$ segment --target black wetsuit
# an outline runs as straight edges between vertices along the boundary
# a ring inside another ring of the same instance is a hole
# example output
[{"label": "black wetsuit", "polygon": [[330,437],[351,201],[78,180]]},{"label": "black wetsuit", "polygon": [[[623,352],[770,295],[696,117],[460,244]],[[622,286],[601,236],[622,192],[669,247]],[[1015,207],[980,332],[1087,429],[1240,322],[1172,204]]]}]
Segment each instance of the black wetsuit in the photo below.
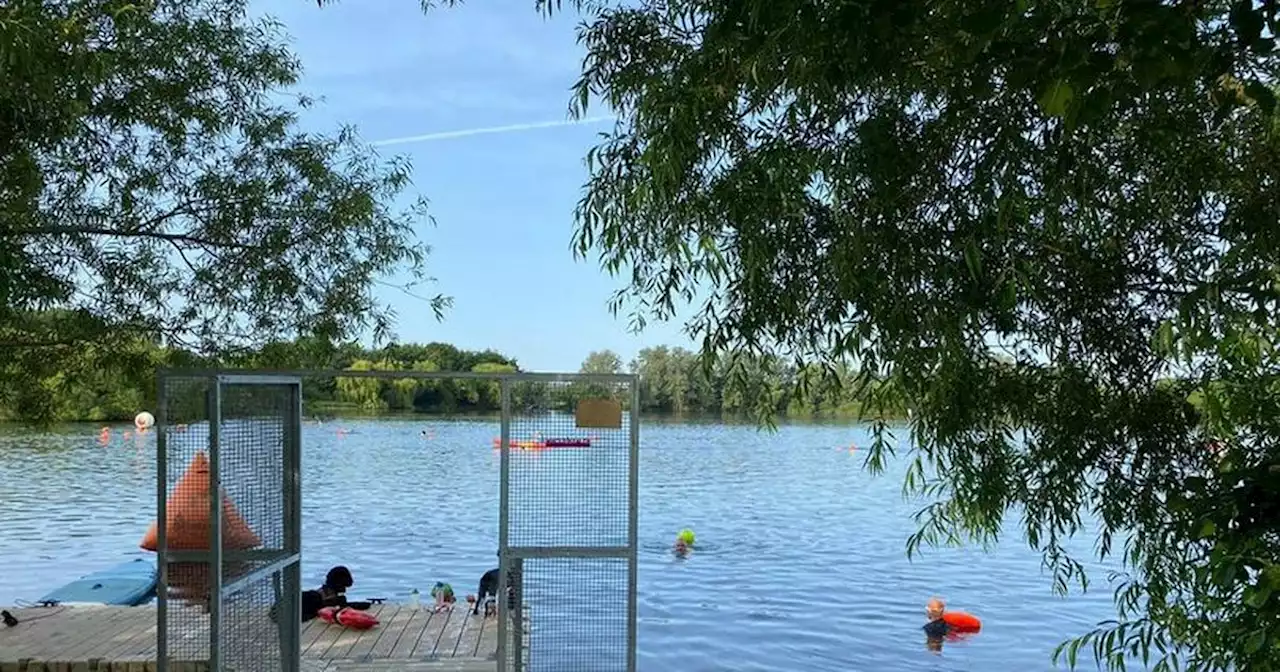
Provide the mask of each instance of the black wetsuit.
[{"label": "black wetsuit", "polygon": [[939,619],[928,622],[923,628],[928,638],[941,638],[947,635],[950,631],[950,626],[944,619]]},{"label": "black wetsuit", "polygon": [[301,619],[304,623],[316,617],[321,608],[328,607],[344,607],[347,603],[346,597],[344,593],[328,586],[323,586],[318,590],[302,591]]}]

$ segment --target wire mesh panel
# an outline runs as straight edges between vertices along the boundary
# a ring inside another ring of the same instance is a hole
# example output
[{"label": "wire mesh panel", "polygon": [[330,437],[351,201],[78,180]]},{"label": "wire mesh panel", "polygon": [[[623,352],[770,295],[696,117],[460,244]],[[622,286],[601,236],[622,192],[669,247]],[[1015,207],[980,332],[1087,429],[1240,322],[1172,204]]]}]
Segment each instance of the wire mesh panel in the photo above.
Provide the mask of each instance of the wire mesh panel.
[{"label": "wire mesh panel", "polygon": [[[298,670],[300,512],[300,384],[296,379],[247,376],[213,376],[201,379],[162,376],[160,429],[164,449],[159,452],[159,506],[164,524],[157,545],[163,567],[159,605],[158,666],[162,671],[173,661],[206,662],[210,669],[240,672]],[[193,410],[199,407],[190,397],[202,398],[203,414]]]},{"label": "wire mesh panel", "polygon": [[624,558],[559,557],[525,559],[522,563],[523,586],[522,597],[523,608],[529,624],[525,669],[531,672],[596,672],[628,669],[628,561]]},{"label": "wire mesh panel", "polygon": [[277,625],[274,607],[283,602],[284,572],[276,571],[261,577],[254,577],[230,590],[225,591],[222,599],[221,626],[219,634],[222,669],[234,672],[297,670],[297,663],[287,663],[291,656],[288,636],[281,633],[283,623]]},{"label": "wire mesh panel", "polygon": [[[635,384],[631,376],[584,376],[509,378],[503,388],[500,547],[503,568],[516,596],[513,618],[501,620],[500,644],[507,669],[555,670],[634,671],[637,456],[638,426],[634,426]],[[527,642],[513,624],[526,620],[531,624]]]},{"label": "wire mesh panel", "polygon": [[222,665],[237,672],[297,669],[297,597],[301,591],[298,558],[300,535],[298,477],[299,461],[294,450],[293,432],[300,429],[299,384],[274,384],[269,381],[241,383],[234,377],[223,377],[220,402],[219,471],[226,499],[224,506],[221,620]]},{"label": "wire mesh panel", "polygon": [[[157,473],[160,515],[143,542],[143,547],[157,552],[159,564],[157,642],[159,666],[173,662],[190,663],[207,661],[209,656],[208,580],[209,564],[207,557],[183,557],[182,553],[207,552],[210,533],[208,525],[200,526],[202,511],[206,519],[210,505],[208,491],[209,415],[211,396],[217,385],[211,377],[175,377],[160,377],[158,393],[159,410],[154,431],[158,432]],[[170,519],[172,524],[159,524]]]}]

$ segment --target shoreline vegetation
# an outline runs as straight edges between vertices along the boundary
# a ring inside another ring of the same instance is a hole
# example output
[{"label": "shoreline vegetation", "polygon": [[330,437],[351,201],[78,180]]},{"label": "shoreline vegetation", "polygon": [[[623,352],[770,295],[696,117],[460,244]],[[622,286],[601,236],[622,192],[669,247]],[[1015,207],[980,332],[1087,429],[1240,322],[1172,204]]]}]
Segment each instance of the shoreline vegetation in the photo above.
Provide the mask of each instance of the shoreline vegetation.
[{"label": "shoreline vegetation", "polygon": [[[51,423],[131,421],[137,412],[156,409],[155,373],[160,367],[200,368],[507,373],[522,371],[515,359],[493,350],[466,350],[447,343],[397,343],[370,350],[356,344],[331,345],[311,338],[275,343],[214,361],[186,351],[140,342],[120,369],[99,368],[54,376],[42,381]],[[720,361],[705,369],[694,352],[679,347],[658,346],[642,349],[632,361],[625,364],[619,355],[606,349],[589,353],[578,372],[600,374],[639,373],[641,413],[646,417],[697,420],[749,420],[763,399],[784,419],[843,421],[906,419],[906,412],[864,413],[850,391],[855,370],[803,371],[775,359]],[[303,383],[304,414],[308,419],[333,417],[356,418],[460,417],[499,414],[500,386],[494,381],[469,379],[351,378],[304,378]],[[542,410],[571,410],[582,397],[623,396],[627,390],[582,383],[538,383],[522,381],[512,388],[513,406],[523,412]],[[0,401],[0,422],[18,422],[19,410]]]}]

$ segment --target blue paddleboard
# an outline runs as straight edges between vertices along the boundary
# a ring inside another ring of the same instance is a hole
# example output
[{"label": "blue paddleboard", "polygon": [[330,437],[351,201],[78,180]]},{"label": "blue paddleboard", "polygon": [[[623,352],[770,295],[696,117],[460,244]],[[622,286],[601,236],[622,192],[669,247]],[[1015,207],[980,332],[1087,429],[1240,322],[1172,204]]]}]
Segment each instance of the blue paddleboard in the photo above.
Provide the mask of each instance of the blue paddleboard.
[{"label": "blue paddleboard", "polygon": [[40,602],[73,603],[82,603],[127,606],[135,606],[146,602],[154,593],[157,582],[157,570],[155,562],[149,559],[139,558],[83,577],[61,587],[40,598]]}]

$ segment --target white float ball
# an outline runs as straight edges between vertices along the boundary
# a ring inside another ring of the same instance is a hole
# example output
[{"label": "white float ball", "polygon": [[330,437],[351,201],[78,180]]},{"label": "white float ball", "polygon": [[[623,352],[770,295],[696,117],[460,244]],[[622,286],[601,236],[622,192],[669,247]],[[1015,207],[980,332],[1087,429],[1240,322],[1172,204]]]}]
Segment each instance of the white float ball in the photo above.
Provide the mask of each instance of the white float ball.
[{"label": "white float ball", "polygon": [[143,430],[151,428],[155,422],[154,416],[151,413],[143,411],[136,415],[135,420],[136,429]]}]

